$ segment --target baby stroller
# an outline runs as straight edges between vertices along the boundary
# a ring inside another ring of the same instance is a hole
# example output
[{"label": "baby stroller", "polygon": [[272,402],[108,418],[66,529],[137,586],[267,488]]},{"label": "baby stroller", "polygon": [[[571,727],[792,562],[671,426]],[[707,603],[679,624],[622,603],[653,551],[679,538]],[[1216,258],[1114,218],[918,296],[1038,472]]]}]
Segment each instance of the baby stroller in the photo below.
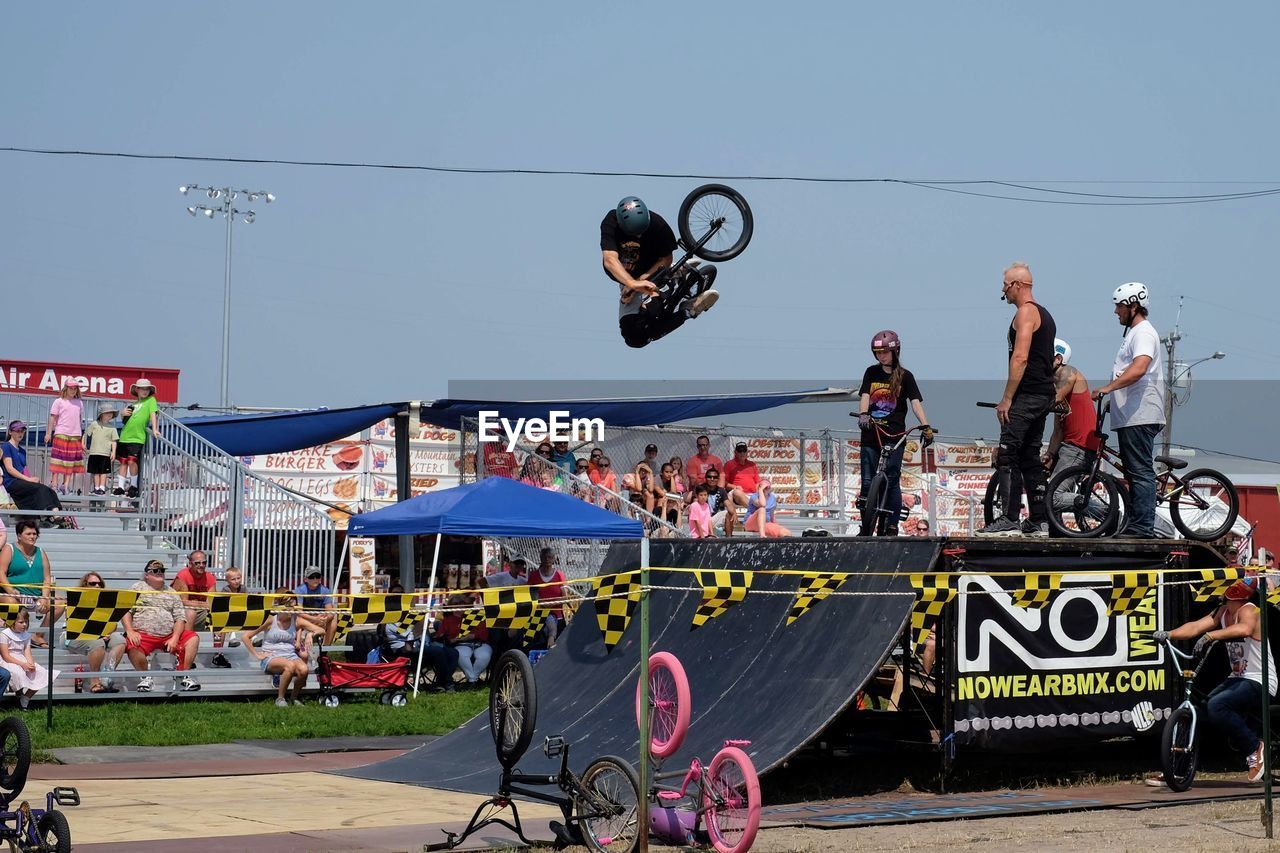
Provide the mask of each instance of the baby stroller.
[{"label": "baby stroller", "polygon": [[347,688],[381,688],[379,699],[381,704],[399,707],[406,705],[408,700],[406,686],[409,679],[410,660],[404,657],[389,663],[364,664],[333,661],[325,650],[320,648],[317,675],[320,685],[319,702],[326,707],[337,707],[340,703],[341,690]]}]

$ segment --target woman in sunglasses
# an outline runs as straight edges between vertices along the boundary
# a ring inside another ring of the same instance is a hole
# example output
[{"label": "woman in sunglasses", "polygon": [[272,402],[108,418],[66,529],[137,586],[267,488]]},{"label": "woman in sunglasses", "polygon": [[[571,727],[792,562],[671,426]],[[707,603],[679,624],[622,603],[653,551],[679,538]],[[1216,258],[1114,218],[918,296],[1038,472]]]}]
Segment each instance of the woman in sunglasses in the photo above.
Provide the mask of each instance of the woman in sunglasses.
[{"label": "woman in sunglasses", "polygon": [[[96,672],[116,669],[125,651],[126,641],[122,633],[117,631],[105,638],[83,639],[68,639],[65,646],[69,652],[87,657],[89,672]],[[77,585],[80,589],[91,590],[105,589],[105,584],[101,576],[95,572],[89,572],[80,579]],[[115,693],[120,691],[109,679],[105,680],[93,676],[89,681],[89,692],[94,693]]]}]

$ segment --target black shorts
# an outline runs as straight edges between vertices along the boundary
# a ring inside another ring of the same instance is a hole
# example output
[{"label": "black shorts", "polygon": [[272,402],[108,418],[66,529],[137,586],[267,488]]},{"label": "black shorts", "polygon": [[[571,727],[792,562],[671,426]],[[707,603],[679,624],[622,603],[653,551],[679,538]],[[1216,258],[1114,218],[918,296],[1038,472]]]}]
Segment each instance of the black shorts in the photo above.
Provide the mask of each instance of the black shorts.
[{"label": "black shorts", "polygon": [[102,455],[90,454],[87,460],[87,470],[89,474],[94,475],[110,474],[112,466],[110,455]]},{"label": "black shorts", "polygon": [[132,460],[136,460],[141,457],[144,445],[141,443],[127,443],[119,442],[117,445],[116,459],[119,461]]}]

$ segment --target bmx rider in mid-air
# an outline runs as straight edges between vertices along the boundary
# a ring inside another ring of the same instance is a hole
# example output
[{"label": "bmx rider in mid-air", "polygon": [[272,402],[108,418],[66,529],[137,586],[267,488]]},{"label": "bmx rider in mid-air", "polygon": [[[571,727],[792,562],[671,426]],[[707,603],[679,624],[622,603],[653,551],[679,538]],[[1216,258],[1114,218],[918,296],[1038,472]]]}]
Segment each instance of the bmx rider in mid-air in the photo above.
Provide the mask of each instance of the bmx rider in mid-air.
[{"label": "bmx rider in mid-air", "polygon": [[666,274],[672,264],[677,241],[670,225],[658,214],[649,210],[641,199],[629,195],[606,214],[601,224],[602,265],[607,275],[620,286],[619,325],[624,342],[630,347],[641,348],[679,328],[688,319],[697,317],[715,304],[720,295],[711,287],[717,273],[713,265],[688,265],[673,277]]}]

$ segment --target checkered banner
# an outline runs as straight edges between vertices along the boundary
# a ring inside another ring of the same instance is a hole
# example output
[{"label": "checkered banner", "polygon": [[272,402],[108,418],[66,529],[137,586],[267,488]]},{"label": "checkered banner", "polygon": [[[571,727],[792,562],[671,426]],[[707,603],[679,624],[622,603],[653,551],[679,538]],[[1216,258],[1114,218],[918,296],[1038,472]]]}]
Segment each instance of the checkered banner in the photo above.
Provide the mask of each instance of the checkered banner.
[{"label": "checkered banner", "polygon": [[491,629],[503,629],[524,631],[533,617],[536,605],[534,588],[527,585],[487,588],[481,591],[484,607],[485,619]]},{"label": "checkered banner", "polygon": [[24,609],[25,605],[19,602],[9,603],[0,602],[0,618],[6,626],[11,626],[18,613]]},{"label": "checkered banner", "polygon": [[942,574],[910,574],[910,583],[916,591],[917,597],[911,613],[910,620],[914,649],[918,654],[923,647],[928,633],[945,607],[956,595],[956,580],[954,574],[944,573]]},{"label": "checkered banner", "polygon": [[1011,603],[1016,607],[1027,609],[1041,609],[1047,604],[1050,597],[1061,588],[1062,577],[1060,573],[1029,573],[1023,576],[1023,586],[1021,590],[1011,592]]},{"label": "checkered banner", "polygon": [[373,594],[354,596],[350,599],[352,626],[391,624],[403,622],[413,606],[414,594]]},{"label": "checkered banner", "polygon": [[849,576],[849,573],[837,573],[807,572],[802,575],[802,581],[786,620],[786,624],[790,625],[807,612],[815,603],[824,599],[839,588]]},{"label": "checkered banner", "polygon": [[98,589],[71,589],[67,595],[66,624],[66,635],[69,640],[102,638],[111,635],[122,617],[136,605],[140,593],[130,590]]},{"label": "checkered banner", "polygon": [[597,622],[602,635],[606,651],[611,651],[621,640],[639,602],[641,593],[640,571],[636,570],[598,578],[593,582],[593,593]]},{"label": "checkered banner", "polygon": [[535,601],[535,606],[533,614],[524,630],[523,639],[523,643],[526,647],[533,644],[544,627],[547,619],[550,614],[550,609],[544,607],[539,603]]},{"label": "checkered banner", "polygon": [[701,601],[693,617],[691,630],[695,630],[711,620],[721,615],[734,605],[744,600],[751,585],[754,575],[751,571],[712,570],[695,572],[702,589]]},{"label": "checkered banner", "polygon": [[1141,571],[1112,573],[1112,587],[1107,615],[1124,615],[1134,611],[1153,587],[1158,584],[1157,572]]},{"label": "checkered banner", "polygon": [[340,642],[347,634],[353,625],[353,614],[349,611],[339,611],[335,632],[335,643]]},{"label": "checkered banner", "polygon": [[471,633],[485,623],[485,615],[482,608],[477,608],[465,611],[462,617],[460,630],[462,637]]},{"label": "checkered banner", "polygon": [[1228,588],[1242,577],[1242,569],[1238,567],[1224,567],[1211,569],[1200,569],[1201,580],[1205,583],[1196,589],[1193,597],[1195,602],[1205,602],[1222,596]]},{"label": "checkered banner", "polygon": [[228,594],[209,597],[209,622],[210,630],[217,633],[258,628],[265,622],[272,610],[271,601],[275,597],[259,594]]}]

